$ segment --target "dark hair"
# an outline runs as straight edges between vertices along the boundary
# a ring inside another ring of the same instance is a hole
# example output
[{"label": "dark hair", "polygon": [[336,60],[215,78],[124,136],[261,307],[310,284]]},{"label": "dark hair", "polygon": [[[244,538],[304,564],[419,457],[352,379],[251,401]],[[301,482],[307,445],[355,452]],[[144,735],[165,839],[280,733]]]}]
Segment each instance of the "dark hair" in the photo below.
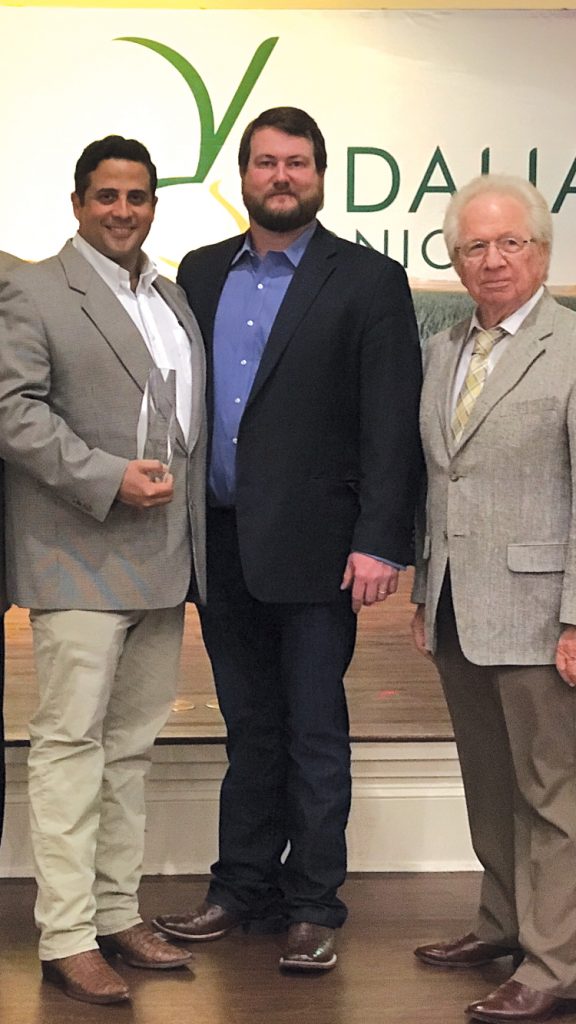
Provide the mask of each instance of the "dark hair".
[{"label": "dark hair", "polygon": [[244,174],[247,168],[250,156],[251,139],[254,133],[261,128],[272,127],[293,136],[304,137],[313,143],[313,147],[316,170],[321,173],[325,171],[327,164],[327,156],[324,138],[317,124],[311,116],[301,109],[294,107],[275,107],[263,112],[248,125],[243,134],[240,143],[238,157],[240,173]]},{"label": "dark hair", "polygon": [[149,175],[151,192],[154,196],[157,185],[157,172],[146,147],[140,142],[134,139],[127,139],[118,135],[110,135],[102,139],[92,142],[83,151],[76,165],[74,178],[75,182],[75,191],[81,203],[84,202],[85,194],[89,184],[91,174],[103,160],[113,159],[133,161],[145,165]]}]

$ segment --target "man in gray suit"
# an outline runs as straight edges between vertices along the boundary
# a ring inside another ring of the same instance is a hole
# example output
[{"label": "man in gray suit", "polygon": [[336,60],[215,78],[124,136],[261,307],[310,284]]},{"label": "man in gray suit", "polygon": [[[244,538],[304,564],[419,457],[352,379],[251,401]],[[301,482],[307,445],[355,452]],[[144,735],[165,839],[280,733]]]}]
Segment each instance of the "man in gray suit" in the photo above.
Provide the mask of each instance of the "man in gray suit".
[{"label": "man in gray suit", "polygon": [[545,289],[552,235],[551,215],[541,194],[523,179],[489,175],[476,179],[451,198],[443,229],[453,265],[477,306],[473,317],[434,337],[427,345],[421,423],[428,473],[427,521],[412,597],[418,605],[413,625],[416,644],[423,653],[432,652],[440,673],[452,719],[461,765],[473,844],[484,871],[478,917],[474,929],[461,939],[418,947],[415,954],[423,963],[440,967],[476,966],[512,954],[516,973],[488,996],[469,1005],[468,1011],[476,1021],[540,1021],[576,1006],[576,721],[576,523],[574,505],[576,482],[576,314],[560,306]]},{"label": "man in gray suit", "polygon": [[[4,631],[4,614],[8,606],[6,599],[5,586],[4,551],[4,528],[3,465],[0,460],[0,842],[2,837],[5,806],[5,761],[4,738],[3,700],[4,690],[4,648],[5,644]],[[7,272],[19,265],[23,265],[23,261],[8,253],[0,251],[0,288],[2,280]]]},{"label": "man in gray suit", "polygon": [[[80,231],[55,257],[10,275],[0,291],[0,455],[6,459],[7,567],[8,597],[30,610],[41,700],[30,724],[29,780],[32,836],[38,885],[36,912],[44,977],[64,988],[69,996],[93,1003],[117,1002],[130,997],[124,981],[106,962],[101,953],[115,954],[134,967],[167,968],[186,964],[190,955],[159,938],[140,920],[137,893],[142,867],[145,817],[144,784],[154,739],[165,722],[176,687],[184,604],[191,578],[199,601],[205,594],[204,533],[204,472],[205,440],[203,347],[196,323],[175,285],[159,276],[141,248],[154,219],[156,173],[147,150],[138,142],[113,135],[88,146],[77,163],[72,201]],[[137,433],[142,421],[149,373],[155,367],[176,369],[176,434],[170,470],[161,460],[137,458]]]}]

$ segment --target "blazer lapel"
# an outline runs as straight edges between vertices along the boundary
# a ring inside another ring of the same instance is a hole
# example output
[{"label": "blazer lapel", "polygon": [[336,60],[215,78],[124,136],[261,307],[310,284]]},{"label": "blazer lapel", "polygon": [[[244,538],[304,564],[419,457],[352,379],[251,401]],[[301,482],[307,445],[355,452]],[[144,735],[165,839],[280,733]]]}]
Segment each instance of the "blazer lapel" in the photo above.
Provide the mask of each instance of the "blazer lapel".
[{"label": "blazer lapel", "polygon": [[248,400],[247,405],[252,402],[276,366],[284,351],[305,315],[326,281],[336,267],[337,248],[334,237],[319,224],[295,272],[275,320],[262,356]]},{"label": "blazer lapel", "polygon": [[512,390],[534,362],[546,349],[546,342],[553,332],[555,305],[547,291],[535,308],[529,315],[516,334],[511,338],[507,350],[498,362],[497,371],[490,375],[482,392],[478,398],[460,440],[454,446],[454,452],[458,451],[474,434],[491,410]]},{"label": "blazer lapel", "polygon": [[59,254],[70,288],[79,293],[79,300],[84,311],[102,336],[104,342],[112,348],[127,372],[143,393],[149,373],[154,364],[142,337],[129,315],[102,279],[74,247],[69,241]]},{"label": "blazer lapel", "polygon": [[207,415],[210,432],[213,419],[213,411],[214,400],[213,395],[214,367],[213,343],[215,319],[222,291],[234,256],[244,242],[245,234],[227,240],[213,247],[203,250],[204,257],[201,267],[190,270],[193,295],[189,300],[199,325],[206,356],[206,378],[209,383],[206,392]]},{"label": "blazer lapel", "polygon": [[201,333],[195,318],[187,304],[184,294],[180,303],[174,301],[172,288],[166,287],[164,280],[160,277],[154,282],[154,286],[175,315],[179,324],[185,332],[190,343],[192,380],[192,398],[190,427],[188,439],[185,439],[179,424],[177,430],[177,438],[186,450],[192,451],[196,445],[203,420],[203,397],[205,373],[205,361]]},{"label": "blazer lapel", "polygon": [[449,331],[446,349],[446,358],[441,367],[438,376],[439,385],[437,391],[437,412],[445,444],[448,451],[452,451],[454,444],[451,425],[452,417],[452,400],[455,378],[469,330],[470,319],[455,325]]},{"label": "blazer lapel", "polygon": [[217,310],[223,288],[233,259],[245,239],[245,234],[227,240],[213,247],[212,251],[202,250],[205,255],[201,268],[190,270],[193,297],[190,301],[201,330],[208,359],[212,364],[212,353],[214,326]]}]

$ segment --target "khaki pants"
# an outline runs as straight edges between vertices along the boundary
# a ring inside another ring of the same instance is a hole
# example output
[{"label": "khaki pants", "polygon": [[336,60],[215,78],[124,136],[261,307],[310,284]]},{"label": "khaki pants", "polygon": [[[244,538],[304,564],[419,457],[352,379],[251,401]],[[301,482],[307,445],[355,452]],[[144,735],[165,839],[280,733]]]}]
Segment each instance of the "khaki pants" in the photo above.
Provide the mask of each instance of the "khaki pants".
[{"label": "khaki pants", "polygon": [[529,987],[561,997],[576,998],[576,691],[563,682],[553,665],[531,666],[479,666],[467,661],[460,647],[449,588],[445,583],[438,614],[438,643],[436,659],[453,723],[464,783],[472,842],[484,869],[479,915],[474,931],[483,941],[521,946],[526,956],[513,978]]},{"label": "khaki pants", "polygon": [[96,935],[114,933],[140,921],[137,895],[143,860],[145,816],[144,786],[155,738],[167,719],[176,689],[184,610],[183,604],[174,608],[137,612],[30,611],[40,696],[39,706],[30,723],[29,790],[32,840],[38,888],[35,916],[41,932],[40,957],[45,961],[97,948]]}]

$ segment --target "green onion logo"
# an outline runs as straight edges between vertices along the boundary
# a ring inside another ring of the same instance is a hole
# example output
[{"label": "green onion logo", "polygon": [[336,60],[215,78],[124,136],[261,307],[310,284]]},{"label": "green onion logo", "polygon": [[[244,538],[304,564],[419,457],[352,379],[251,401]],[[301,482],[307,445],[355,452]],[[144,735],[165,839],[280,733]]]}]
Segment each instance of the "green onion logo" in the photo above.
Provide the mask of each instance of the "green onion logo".
[{"label": "green onion logo", "polygon": [[266,64],[279,38],[275,36],[262,42],[255,52],[245,73],[217,129],[215,126],[213,108],[206,85],[197,70],[178,52],[154,40],[136,37],[120,37],[118,41],[126,41],[146,47],[156,52],[171,64],[182,76],[193,95],[197,107],[200,124],[200,146],[196,169],[193,175],[164,178],[159,180],[158,186],[163,187],[172,185],[204,182]]}]

